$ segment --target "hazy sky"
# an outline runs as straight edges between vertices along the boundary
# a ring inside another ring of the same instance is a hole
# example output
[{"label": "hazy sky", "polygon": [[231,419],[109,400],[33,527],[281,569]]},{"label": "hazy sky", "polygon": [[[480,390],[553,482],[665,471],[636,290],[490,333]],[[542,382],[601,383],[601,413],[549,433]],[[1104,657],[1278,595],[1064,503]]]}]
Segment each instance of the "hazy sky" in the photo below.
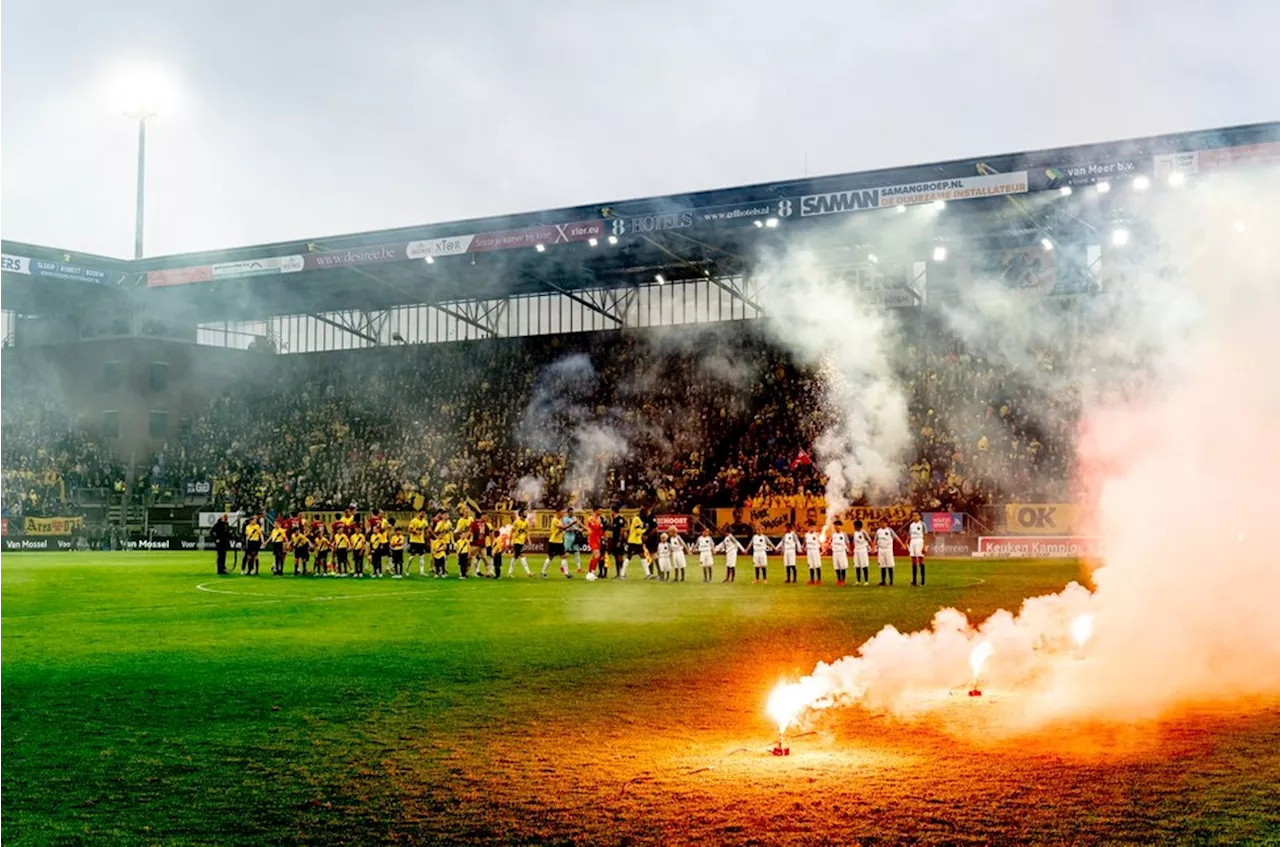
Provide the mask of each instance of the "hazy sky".
[{"label": "hazy sky", "polygon": [[201,0],[78,2],[4,0],[0,20],[0,99],[3,236],[123,257],[132,251],[136,129],[119,114],[107,82],[122,62],[144,60],[167,67],[177,98],[149,130],[148,255],[332,234],[797,177],[808,173],[830,173],[1280,118],[1279,3],[1256,0],[1059,0],[878,0],[702,0],[603,2],[489,0],[353,2]]}]

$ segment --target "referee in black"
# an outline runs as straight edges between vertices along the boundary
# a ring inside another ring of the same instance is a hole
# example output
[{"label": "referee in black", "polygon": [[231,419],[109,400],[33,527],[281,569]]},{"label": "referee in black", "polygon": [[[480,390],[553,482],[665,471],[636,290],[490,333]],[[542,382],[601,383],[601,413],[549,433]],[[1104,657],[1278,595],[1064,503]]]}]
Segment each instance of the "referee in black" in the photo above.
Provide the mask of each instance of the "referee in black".
[{"label": "referee in black", "polygon": [[210,532],[215,546],[217,573],[224,576],[227,572],[226,565],[227,554],[231,546],[232,536],[228,516],[225,512],[216,522]]}]

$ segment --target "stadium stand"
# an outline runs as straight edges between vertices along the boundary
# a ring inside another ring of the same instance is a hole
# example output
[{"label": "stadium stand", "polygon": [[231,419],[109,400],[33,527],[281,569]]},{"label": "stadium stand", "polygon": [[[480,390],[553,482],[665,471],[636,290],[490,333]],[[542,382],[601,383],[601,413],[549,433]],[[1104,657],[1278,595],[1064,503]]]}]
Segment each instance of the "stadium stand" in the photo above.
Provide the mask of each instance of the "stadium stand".
[{"label": "stadium stand", "polygon": [[[830,422],[819,368],[802,364],[762,329],[749,258],[758,247],[784,243],[786,226],[808,226],[810,234],[888,196],[957,198],[919,242],[919,259],[886,285],[884,268],[875,271],[876,292],[904,330],[892,363],[907,394],[911,439],[898,489],[863,491],[864,502],[908,502],[920,509],[977,513],[1001,501],[1065,501],[1070,495],[1070,444],[1080,400],[1072,385],[1047,396],[990,352],[953,332],[936,304],[952,302],[967,280],[985,276],[1040,298],[1063,330],[1035,359],[1046,370],[1090,354],[1072,303],[1105,287],[1098,233],[1137,217],[1116,192],[1085,198],[1070,193],[1117,172],[1153,178],[1208,150],[1204,163],[1272,161],[1280,147],[1280,125],[1269,124],[525,215],[229,251],[128,262],[9,242],[4,243],[3,515],[83,515],[100,528],[191,521],[193,504],[271,509],[405,507],[470,498],[487,507],[509,500],[528,477],[544,485],[543,502],[567,502],[593,479],[588,500],[683,511],[743,504],[809,507],[820,499],[826,483],[813,458],[816,438]],[[844,229],[824,257],[872,248],[890,215],[876,218],[856,245]],[[1122,263],[1109,264],[1111,284],[1123,282]],[[1032,209],[1016,195],[1046,198]],[[1037,252],[1050,236],[1058,250]],[[867,296],[864,277],[849,280]]]}]

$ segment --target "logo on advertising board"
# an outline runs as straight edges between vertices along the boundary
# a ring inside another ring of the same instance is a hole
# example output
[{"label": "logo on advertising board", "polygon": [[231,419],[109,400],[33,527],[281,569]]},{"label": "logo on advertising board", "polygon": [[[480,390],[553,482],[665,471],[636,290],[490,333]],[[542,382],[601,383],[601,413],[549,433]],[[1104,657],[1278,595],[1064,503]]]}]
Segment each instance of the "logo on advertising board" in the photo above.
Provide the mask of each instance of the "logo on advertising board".
[{"label": "logo on advertising board", "polygon": [[424,259],[428,257],[437,257],[457,255],[467,253],[475,235],[458,235],[410,242],[406,247],[406,256],[411,259]]},{"label": "logo on advertising board", "polygon": [[1262,143],[1225,148],[1216,148],[1200,151],[1198,157],[1199,171],[1210,171],[1232,166],[1274,162],[1280,160],[1280,142],[1266,142]]},{"label": "logo on advertising board", "polygon": [[505,249],[515,249],[526,247],[585,241],[591,238],[597,238],[604,234],[605,221],[594,220],[567,224],[557,224],[524,229],[480,234],[475,235],[467,252],[484,252]]},{"label": "logo on advertising board", "polygon": [[305,267],[309,269],[332,268],[407,259],[405,244],[387,244],[348,249],[309,253],[304,257]]},{"label": "logo on advertising board", "polygon": [[212,264],[212,276],[216,279],[227,277],[241,277],[280,273],[291,273],[303,270],[305,266],[305,258],[299,254],[280,257],[273,257]]},{"label": "logo on advertising board", "polygon": [[659,532],[674,532],[678,534],[686,534],[690,532],[690,515],[666,514],[660,514],[655,516]]},{"label": "logo on advertising board", "polygon": [[9,533],[9,522],[8,518],[0,518],[0,537],[7,537]]},{"label": "logo on advertising board", "polygon": [[794,211],[794,203],[790,198],[776,201],[762,201],[753,203],[701,208],[695,213],[701,222],[715,224],[720,223],[751,222],[772,217],[784,219],[790,217]]},{"label": "logo on advertising board", "polygon": [[1056,536],[1034,537],[1000,536],[983,536],[978,539],[977,556],[1003,558],[1091,558],[1098,556],[1099,550],[1096,538],[1080,536]]},{"label": "logo on advertising board", "polygon": [[8,551],[41,551],[50,550],[49,539],[32,540],[30,539],[19,539],[3,538],[3,550]]},{"label": "logo on advertising board", "polygon": [[864,189],[855,189],[804,196],[800,200],[800,213],[802,217],[808,217],[898,206],[1024,193],[1028,190],[1026,170],[1012,173],[934,180]]},{"label": "logo on advertising board", "polygon": [[926,530],[931,533],[960,533],[964,531],[964,513],[948,512],[929,512],[922,515]]},{"label": "logo on advertising board", "polygon": [[1050,189],[1065,186],[1089,184],[1118,177],[1135,176],[1145,171],[1145,160],[1126,159],[1107,162],[1066,165],[1042,170],[1045,181],[1044,188]]},{"label": "logo on advertising board", "polygon": [[211,281],[213,277],[212,266],[199,266],[193,267],[166,269],[151,271],[147,273],[147,287],[158,287]]},{"label": "logo on advertising board", "polygon": [[1196,174],[1199,169],[1199,155],[1195,152],[1188,153],[1162,154],[1154,156],[1153,165],[1154,174],[1158,178],[1166,178],[1174,173],[1185,174]]},{"label": "logo on advertising board", "polygon": [[103,284],[108,282],[108,274],[102,270],[63,263],[38,260],[32,260],[30,264],[30,274],[36,276],[48,277],[78,281],[84,281]]},{"label": "logo on advertising board", "polygon": [[6,272],[22,274],[29,274],[29,265],[31,260],[25,257],[7,254],[0,254],[0,270]]},{"label": "logo on advertising board", "polygon": [[1005,524],[1004,529],[1007,533],[1027,535],[1064,535],[1073,533],[1078,517],[1079,510],[1075,505],[1058,503],[1050,504],[1028,504],[1010,503],[1005,506]]},{"label": "logo on advertising board", "polygon": [[928,544],[928,554],[937,557],[964,557],[971,556],[974,551],[974,539],[970,536],[962,534],[946,533],[933,535]]},{"label": "logo on advertising board", "polygon": [[631,234],[646,234],[680,229],[691,227],[694,222],[694,215],[692,211],[685,210],[666,213],[658,213],[628,217],[613,217],[610,221],[610,231],[612,235],[619,236]]}]

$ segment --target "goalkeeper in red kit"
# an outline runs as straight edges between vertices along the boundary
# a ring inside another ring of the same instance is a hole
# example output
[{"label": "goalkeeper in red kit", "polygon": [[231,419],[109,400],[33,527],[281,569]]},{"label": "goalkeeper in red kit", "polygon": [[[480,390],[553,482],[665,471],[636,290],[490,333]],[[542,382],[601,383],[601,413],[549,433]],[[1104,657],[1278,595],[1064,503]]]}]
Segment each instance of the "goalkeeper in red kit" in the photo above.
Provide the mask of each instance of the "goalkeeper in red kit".
[{"label": "goalkeeper in red kit", "polygon": [[589,572],[596,573],[599,578],[607,578],[607,560],[603,553],[604,521],[597,506],[586,521],[588,544],[591,555],[589,566]]}]

